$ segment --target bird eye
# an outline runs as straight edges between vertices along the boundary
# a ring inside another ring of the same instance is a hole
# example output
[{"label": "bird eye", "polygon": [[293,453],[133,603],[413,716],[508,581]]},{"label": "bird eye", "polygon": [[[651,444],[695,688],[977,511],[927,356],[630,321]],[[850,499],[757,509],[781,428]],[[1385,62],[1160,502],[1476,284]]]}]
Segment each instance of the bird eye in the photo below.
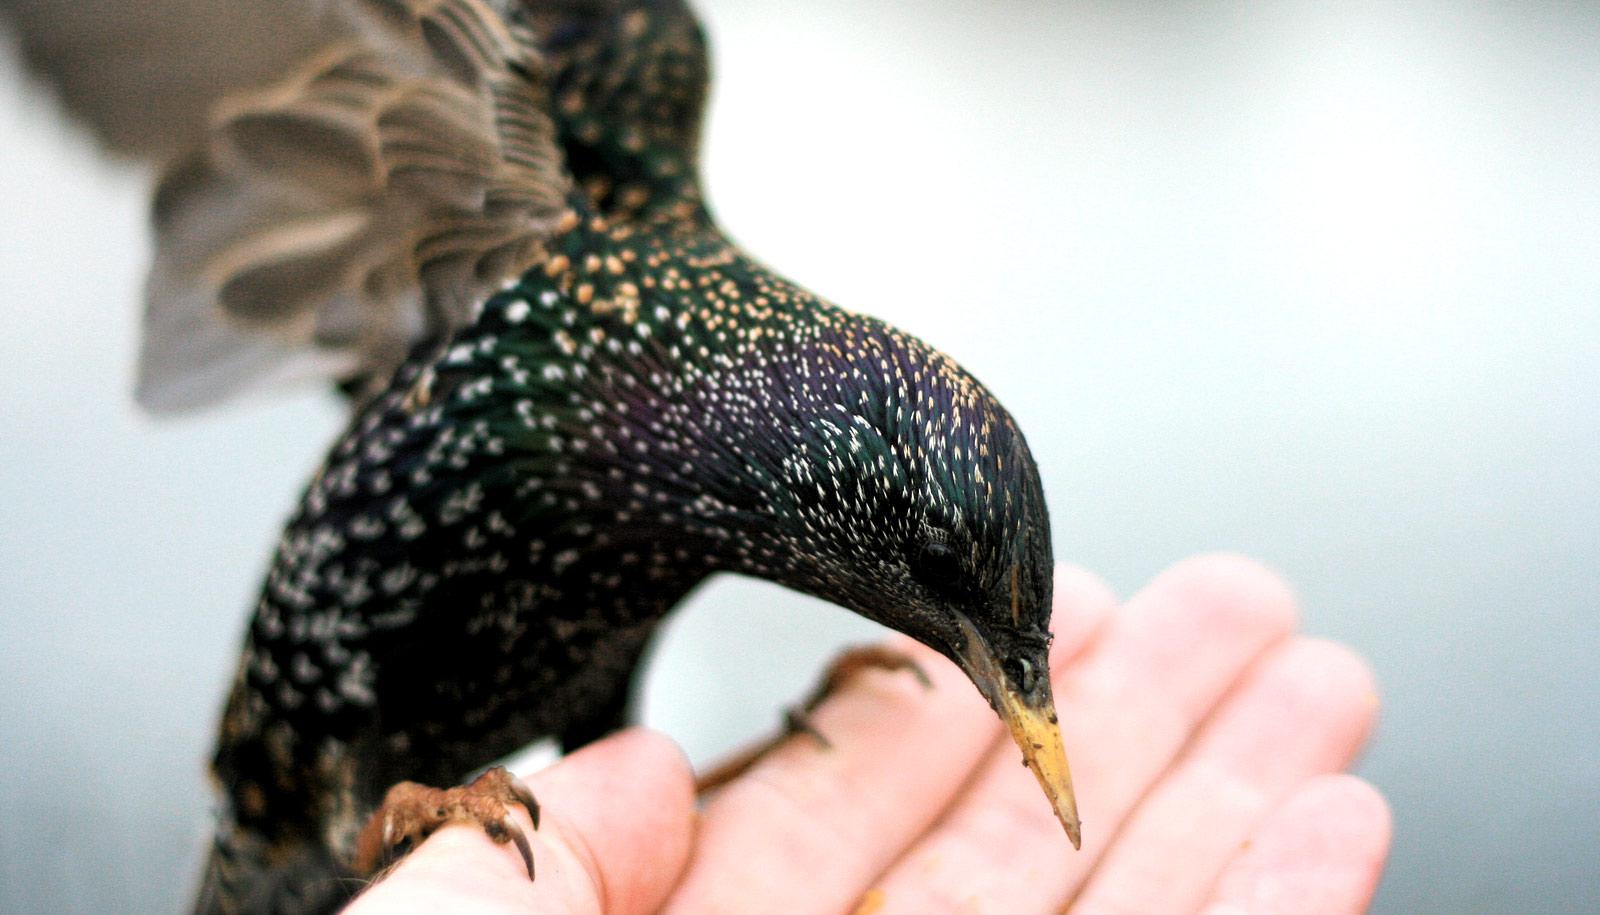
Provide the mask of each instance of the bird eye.
[{"label": "bird eye", "polygon": [[1031,662],[1023,658],[1010,658],[1005,663],[1007,677],[1017,686],[1019,693],[1028,694],[1034,690],[1035,672]]},{"label": "bird eye", "polygon": [[959,580],[961,575],[961,566],[955,550],[949,543],[941,540],[930,540],[921,544],[920,548],[913,551],[910,564],[913,575],[924,585],[939,589],[946,588]]}]

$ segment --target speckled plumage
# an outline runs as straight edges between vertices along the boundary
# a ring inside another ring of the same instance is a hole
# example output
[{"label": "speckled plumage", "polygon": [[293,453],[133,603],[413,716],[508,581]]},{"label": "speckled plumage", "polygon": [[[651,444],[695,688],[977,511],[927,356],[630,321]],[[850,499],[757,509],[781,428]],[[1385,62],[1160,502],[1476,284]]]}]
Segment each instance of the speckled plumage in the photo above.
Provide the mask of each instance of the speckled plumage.
[{"label": "speckled plumage", "polygon": [[763,267],[726,240],[700,200],[694,164],[706,65],[696,23],[674,2],[637,2],[598,20],[569,15],[583,4],[535,5],[524,24],[542,38],[551,104],[571,180],[566,212],[526,273],[475,307],[463,327],[417,347],[337,442],[284,534],[254,617],[222,727],[214,768],[223,793],[221,825],[200,908],[325,908],[342,899],[354,836],[395,780],[452,785],[495,758],[543,736],[574,747],[620,726],[634,665],[664,615],[706,576],[720,571],[760,576],[846,606],[959,658],[977,632],[1004,664],[1007,687],[1049,706],[1044,664],[1051,597],[1049,525],[1038,475],[1021,434],[995,398],[945,355],[882,322],[832,306]]}]

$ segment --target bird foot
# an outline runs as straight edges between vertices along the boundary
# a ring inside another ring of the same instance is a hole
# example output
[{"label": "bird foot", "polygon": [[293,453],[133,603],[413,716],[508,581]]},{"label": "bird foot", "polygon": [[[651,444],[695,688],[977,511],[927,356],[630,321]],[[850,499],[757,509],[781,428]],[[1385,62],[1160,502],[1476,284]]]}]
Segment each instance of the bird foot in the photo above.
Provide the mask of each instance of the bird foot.
[{"label": "bird foot", "polygon": [[526,835],[510,814],[509,806],[520,805],[526,809],[536,830],[540,823],[540,808],[534,796],[520,780],[503,767],[493,767],[466,786],[441,789],[410,782],[400,782],[389,789],[381,806],[369,819],[358,837],[354,865],[359,874],[374,874],[400,859],[441,827],[454,823],[478,824],[495,843],[514,843],[525,863],[531,881],[535,871],[531,848]]},{"label": "bird foot", "polygon": [[[830,663],[822,679],[800,707],[805,712],[811,712],[851,678],[864,670],[909,671],[925,689],[932,689],[932,683],[920,664],[908,654],[882,645],[866,645],[849,648]],[[806,730],[815,733],[808,725]]]},{"label": "bird foot", "polygon": [[696,782],[697,793],[703,794],[713,791],[736,779],[789,738],[797,734],[808,734],[824,749],[832,749],[832,742],[809,720],[809,714],[845,683],[863,670],[874,669],[890,671],[906,670],[912,673],[924,688],[931,689],[933,684],[918,662],[907,654],[878,644],[849,648],[831,662],[817,685],[798,708],[789,708],[784,713],[784,732],[742,752],[698,776]]}]

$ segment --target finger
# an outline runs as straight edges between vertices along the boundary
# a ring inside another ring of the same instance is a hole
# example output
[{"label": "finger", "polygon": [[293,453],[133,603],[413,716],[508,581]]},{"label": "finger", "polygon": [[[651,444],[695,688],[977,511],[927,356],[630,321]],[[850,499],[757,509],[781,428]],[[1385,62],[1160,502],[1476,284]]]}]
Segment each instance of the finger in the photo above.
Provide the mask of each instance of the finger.
[{"label": "finger", "polygon": [[1180,751],[1192,733],[1255,657],[1287,636],[1294,622],[1293,600],[1280,580],[1257,564],[1231,557],[1205,557],[1185,562],[1162,574],[1114,616],[1091,650],[1055,679],[1057,701],[1084,822],[1083,849],[1074,853],[1013,747],[999,747],[960,801],[879,882],[885,912],[981,911],[1019,912],[1054,910],[1081,885],[1131,808]]},{"label": "finger", "polygon": [[[671,913],[726,911],[839,912],[856,900],[873,877],[938,814],[1001,735],[999,721],[964,675],[944,658],[908,639],[893,645],[918,659],[934,685],[926,690],[907,675],[869,671],[849,681],[814,712],[810,719],[833,745],[829,750],[804,737],[791,739],[723,789],[706,806],[691,867],[667,911]],[[1061,621],[1056,650],[1064,658],[1090,637],[1115,601],[1105,586],[1085,573],[1068,570],[1058,577],[1053,615]]]},{"label": "finger", "polygon": [[1324,775],[1306,782],[1269,814],[1223,872],[1202,915],[1234,915],[1284,913],[1299,915],[1344,915],[1366,911],[1382,872],[1391,836],[1391,816],[1384,798],[1367,782],[1350,775]]},{"label": "finger", "polygon": [[514,845],[493,843],[481,829],[464,825],[442,828],[405,858],[394,872],[363,895],[349,911],[364,915],[405,912],[528,912],[605,915],[656,912],[687,862],[694,816],[692,775],[682,753],[665,736],[635,728],[596,743],[526,780],[542,807],[541,827],[536,833],[525,811],[517,808],[512,815],[530,839],[538,877],[532,882]]},{"label": "finger", "polygon": [[1377,706],[1372,676],[1364,663],[1346,648],[1327,642],[1297,638],[1277,648],[1259,662],[1201,732],[1185,756],[1138,807],[1074,906],[1081,911],[1193,911],[1201,905],[1224,867],[1273,804],[1313,776],[1341,770],[1353,760],[1371,730]]},{"label": "finger", "polygon": [[1102,578],[1087,570],[1070,564],[1060,564],[1055,568],[1051,629],[1053,636],[1050,657],[1052,671],[1060,671],[1092,647],[1104,631],[1118,604],[1116,595]]}]

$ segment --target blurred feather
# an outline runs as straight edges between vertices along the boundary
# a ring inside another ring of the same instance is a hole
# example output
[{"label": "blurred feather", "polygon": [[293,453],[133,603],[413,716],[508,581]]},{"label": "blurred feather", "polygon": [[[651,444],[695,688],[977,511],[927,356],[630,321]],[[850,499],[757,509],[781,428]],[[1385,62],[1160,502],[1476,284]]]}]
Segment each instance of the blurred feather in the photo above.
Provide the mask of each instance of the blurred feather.
[{"label": "blurred feather", "polygon": [[481,297],[541,257],[540,244],[565,210],[567,183],[545,101],[541,62],[528,34],[507,24],[487,0],[347,0],[324,8],[312,3],[243,4],[232,0],[78,4],[37,0],[0,0],[19,28],[29,65],[59,86],[64,102],[113,148],[170,162],[155,196],[156,257],[146,288],[147,309],[136,396],[150,410],[198,407],[260,383],[330,373],[360,391],[383,383],[413,345],[458,326]]},{"label": "blurred feather", "polygon": [[121,152],[167,160],[200,142],[210,105],[228,92],[261,84],[281,75],[292,63],[350,28],[312,2],[223,0],[0,0],[0,16],[11,21],[29,68],[54,86],[66,108],[93,128],[106,145]]}]

